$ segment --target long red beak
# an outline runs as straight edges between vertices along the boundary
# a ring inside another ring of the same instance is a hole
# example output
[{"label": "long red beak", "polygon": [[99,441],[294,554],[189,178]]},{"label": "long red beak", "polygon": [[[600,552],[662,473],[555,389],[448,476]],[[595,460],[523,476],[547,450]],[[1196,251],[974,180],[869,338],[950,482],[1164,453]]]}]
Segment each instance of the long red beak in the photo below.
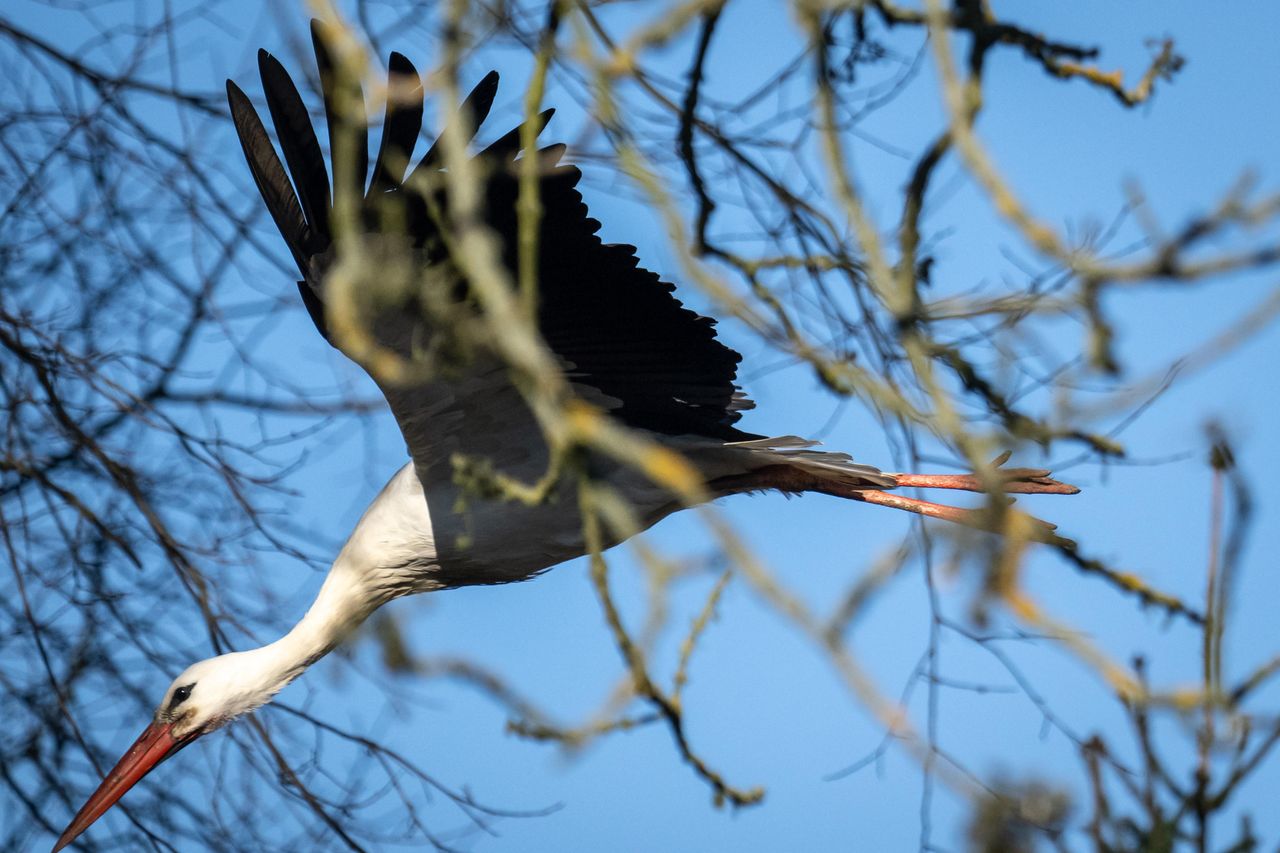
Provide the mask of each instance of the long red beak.
[{"label": "long red beak", "polygon": [[79,811],[55,844],[52,853],[57,853],[71,843],[153,768],[196,738],[198,731],[177,739],[172,733],[172,723],[159,723],[153,721],[106,776],[102,783]]}]

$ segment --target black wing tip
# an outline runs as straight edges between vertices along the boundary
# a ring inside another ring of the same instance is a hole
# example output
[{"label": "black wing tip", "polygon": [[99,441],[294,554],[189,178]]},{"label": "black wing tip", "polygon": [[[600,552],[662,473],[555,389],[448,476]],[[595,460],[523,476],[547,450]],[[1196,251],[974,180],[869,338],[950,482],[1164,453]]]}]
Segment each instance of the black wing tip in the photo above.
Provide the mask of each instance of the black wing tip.
[{"label": "black wing tip", "polygon": [[230,112],[239,137],[243,145],[246,141],[245,132],[251,128],[255,128],[265,136],[265,130],[262,125],[261,118],[248,95],[229,77],[226,82],[226,87]]},{"label": "black wing tip", "polygon": [[264,84],[274,81],[293,83],[287,70],[278,58],[264,48],[259,48],[257,57],[259,72]]},{"label": "black wing tip", "polygon": [[249,97],[232,79],[228,78],[226,82],[226,87],[229,109],[235,128],[243,146],[245,142],[245,135],[247,123],[251,124],[255,119],[260,126],[261,121]]},{"label": "black wing tip", "polygon": [[471,111],[474,126],[472,130],[478,129],[487,117],[497,94],[499,82],[499,76],[497,70],[490,70],[479,83],[475,85],[463,101],[462,109]]},{"label": "black wing tip", "polygon": [[265,49],[258,49],[258,65],[265,93],[271,106],[271,99],[292,90],[293,94],[297,95],[297,89],[291,76],[288,71],[278,58]]},{"label": "black wing tip", "polygon": [[420,96],[423,91],[422,77],[417,68],[409,58],[394,50],[390,55],[388,63],[388,78],[407,78],[412,81],[413,85],[411,92],[413,96]]},{"label": "black wing tip", "polygon": [[546,169],[552,169],[558,166],[565,155],[567,151],[567,145],[561,142],[548,145],[538,149],[538,154],[541,159],[542,166]]},{"label": "black wing tip", "polygon": [[325,75],[332,69],[332,59],[324,31],[326,24],[321,18],[312,18],[310,22],[310,31],[313,49],[320,72],[323,85]]},{"label": "black wing tip", "polygon": [[226,88],[229,108],[232,119],[242,143],[244,143],[244,130],[247,122],[256,121],[260,126],[261,120],[248,95],[229,77],[226,81]]},{"label": "black wing tip", "polygon": [[[556,109],[554,107],[541,111],[533,120],[536,129],[534,135],[535,139],[540,136],[545,129],[546,129],[556,113]],[[515,130],[519,131],[519,127]]]},{"label": "black wing tip", "polygon": [[392,51],[389,58],[388,67],[390,73],[400,75],[418,75],[417,68],[408,57],[397,51]]},{"label": "black wing tip", "polygon": [[264,84],[269,85],[272,81],[285,82],[292,82],[291,78],[281,62],[272,54],[268,51],[260,48],[258,52],[258,62],[259,72]]}]

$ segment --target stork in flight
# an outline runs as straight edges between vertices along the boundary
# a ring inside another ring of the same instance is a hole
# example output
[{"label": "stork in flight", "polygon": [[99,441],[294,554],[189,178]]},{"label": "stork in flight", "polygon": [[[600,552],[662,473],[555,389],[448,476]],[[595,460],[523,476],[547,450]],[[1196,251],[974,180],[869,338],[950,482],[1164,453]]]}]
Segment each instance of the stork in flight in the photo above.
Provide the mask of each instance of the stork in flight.
[{"label": "stork in flight", "polygon": [[[588,551],[572,491],[564,499],[536,504],[474,500],[463,513],[456,509],[463,488],[454,477],[454,456],[489,460],[497,471],[530,483],[546,470],[550,455],[537,421],[498,356],[479,353],[462,367],[428,379],[390,380],[371,370],[402,431],[410,457],[370,505],[338,555],[311,608],[286,636],[261,648],[226,654],[194,664],[172,682],[147,728],[71,821],[53,849],[67,846],[156,765],[199,737],[264,704],[336,645],[381,605],[399,596],[460,586],[521,581]],[[565,147],[556,144],[538,150],[538,193],[543,210],[537,235],[537,327],[575,394],[648,439],[682,454],[701,474],[709,497],[766,490],[825,493],[981,527],[978,513],[888,493],[899,486],[984,490],[976,476],[889,474],[795,437],[768,438],[737,429],[742,412],[753,405],[734,383],[739,355],[716,339],[712,320],[684,308],[665,281],[639,266],[632,246],[603,243],[577,189],[579,169],[559,162]],[[257,187],[300,270],[299,292],[320,334],[336,346],[326,307],[326,277],[336,259],[334,198],[355,199],[366,238],[386,237],[393,218],[419,273],[451,269],[446,234],[433,210],[449,209],[445,190],[428,195],[407,189],[443,170],[444,156],[434,144],[406,177],[424,113],[421,80],[408,58],[392,52],[388,68],[396,97],[388,97],[381,144],[369,178],[367,121],[351,120],[352,104],[335,103],[346,94],[363,111],[358,83],[343,93],[322,24],[313,21],[312,36],[322,84],[330,141],[345,133],[354,139],[355,169],[335,167],[332,189],[321,147],[301,98],[283,65],[263,50],[258,55],[263,88],[284,160],[283,165],[248,97],[231,80],[227,84],[231,115]],[[482,221],[495,234],[506,269],[516,269],[519,127],[473,155],[482,176]],[[685,505],[634,469],[592,457],[592,471],[628,500],[645,528]],[[410,360],[432,336],[416,298],[381,307],[368,325],[378,346]],[[1050,478],[1047,470],[1000,470],[1006,492],[1072,494],[1079,490]],[[491,71],[466,98],[458,115],[472,130],[484,122],[496,94],[498,76]],[[553,114],[549,109],[533,120],[539,133]],[[464,284],[451,291],[459,305],[467,297]],[[1047,524],[1036,535],[1052,537]]]}]

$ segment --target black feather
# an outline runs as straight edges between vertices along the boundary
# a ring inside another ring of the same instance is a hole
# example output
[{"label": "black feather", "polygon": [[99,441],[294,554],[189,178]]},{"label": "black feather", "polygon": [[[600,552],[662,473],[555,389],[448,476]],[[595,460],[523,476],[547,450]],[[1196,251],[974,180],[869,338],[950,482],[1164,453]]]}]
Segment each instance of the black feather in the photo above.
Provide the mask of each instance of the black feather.
[{"label": "black feather", "polygon": [[[513,160],[521,149],[520,140],[525,123],[507,132],[481,152],[480,156],[509,160]],[[539,135],[556,112],[553,108],[544,111],[525,124],[535,125],[534,138]]]},{"label": "black feather", "polygon": [[305,276],[313,241],[310,230],[305,220],[296,195],[286,173],[258,115],[247,97],[234,82],[227,80],[227,92],[230,109],[241,145],[252,174],[269,211],[300,269]]},{"label": "black feather", "polygon": [[[453,120],[467,122],[461,128],[464,140],[470,141],[489,113],[496,95],[500,75],[495,71],[490,71],[462,102]],[[438,168],[442,158],[441,141],[447,133],[453,133],[451,123],[432,144],[406,183],[410,183],[420,171]]]},{"label": "black feather", "polygon": [[[716,339],[713,321],[686,308],[673,296],[674,286],[638,265],[633,246],[604,244],[577,188],[582,173],[575,167],[558,165],[565,146],[551,145],[536,150],[539,164],[538,190],[543,209],[538,228],[537,284],[538,326],[549,347],[566,362],[568,379],[582,387],[590,387],[619,402],[610,412],[631,426],[668,434],[697,434],[729,441],[758,438],[733,426],[750,403],[734,383],[739,355]],[[324,306],[323,270],[316,270],[310,256],[328,250],[328,243],[311,234],[280,160],[243,93],[229,83],[233,116],[259,189],[305,274],[298,290],[319,332],[329,338]],[[364,202],[364,228],[379,229],[389,219],[371,214],[375,205],[404,203],[406,216],[399,219],[425,265],[445,260],[437,217],[428,215],[427,199],[397,182],[398,170],[411,154],[423,114],[417,104],[400,102],[388,110],[371,192],[379,196]],[[479,210],[501,246],[501,262],[509,271],[517,268],[519,176],[514,168],[481,169],[484,198]],[[279,77],[272,60],[264,62],[264,80],[273,108],[284,115],[276,122],[295,182],[301,183],[299,165],[307,169],[314,131],[295,120],[297,109]],[[465,100],[451,122],[461,122],[468,142],[493,105],[498,77],[490,72]],[[341,133],[344,119],[335,112],[333,66],[317,25],[312,26],[332,136]],[[503,165],[520,155],[522,126],[509,131],[476,156]],[[441,166],[439,144],[433,145],[414,171],[435,170]],[[402,328],[410,321],[401,308],[387,308],[392,313],[374,320]],[[409,61],[394,53],[390,64],[391,74],[417,74]],[[554,112],[549,109],[530,121],[539,134]],[[436,185],[434,201],[448,209],[447,188]],[[367,127],[353,129],[361,141],[367,141]],[[419,329],[411,337],[431,336],[431,329]],[[335,174],[335,190],[346,179]],[[358,97],[358,86],[344,96]]]},{"label": "black feather", "polygon": [[285,69],[270,53],[260,49],[258,56],[260,72],[269,109],[306,218],[317,238],[327,245],[330,239],[329,216],[331,205],[327,171],[320,146],[306,108],[296,87]]},{"label": "black feather", "polygon": [[[538,235],[538,326],[549,347],[571,365],[567,373],[574,382],[595,388],[622,403],[611,413],[629,425],[668,434],[698,434],[734,441],[758,437],[733,427],[748,404],[734,382],[740,355],[716,339],[713,321],[686,308],[673,296],[674,286],[639,265],[632,246],[601,243],[598,220],[591,218],[576,186],[582,174],[575,166],[560,166],[542,174],[538,189],[543,210]],[[504,265],[515,270],[518,254],[516,201],[519,193],[518,175],[505,169],[492,172],[485,201],[486,223],[501,237]]]},{"label": "black feather", "polygon": [[550,169],[558,165],[567,150],[567,146],[562,143],[557,143],[540,148],[538,153],[543,169]]},{"label": "black feather", "polygon": [[382,136],[368,193],[371,197],[399,185],[404,175],[421,129],[423,113],[423,88],[417,70],[409,60],[397,51],[390,55],[389,68],[390,93],[387,103]]},{"label": "black feather", "polygon": [[[334,191],[335,198],[342,190],[350,190],[363,196],[368,169],[368,131],[362,87],[357,79],[340,79],[348,76],[338,74],[322,32],[323,24],[314,18],[311,23],[311,33],[321,82],[333,169]],[[341,162],[333,156],[339,139],[348,140],[354,150],[350,161],[344,158]],[[337,88],[343,84],[347,91],[339,93]]]}]

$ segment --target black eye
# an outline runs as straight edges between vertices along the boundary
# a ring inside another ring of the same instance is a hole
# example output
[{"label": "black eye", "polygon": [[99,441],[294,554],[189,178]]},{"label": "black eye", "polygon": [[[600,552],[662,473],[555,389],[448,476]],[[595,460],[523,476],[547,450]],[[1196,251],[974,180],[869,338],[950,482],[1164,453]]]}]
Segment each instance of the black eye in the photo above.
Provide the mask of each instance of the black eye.
[{"label": "black eye", "polygon": [[195,684],[183,685],[175,690],[168,707],[170,711],[174,709],[183,702],[187,700],[190,696]]}]

